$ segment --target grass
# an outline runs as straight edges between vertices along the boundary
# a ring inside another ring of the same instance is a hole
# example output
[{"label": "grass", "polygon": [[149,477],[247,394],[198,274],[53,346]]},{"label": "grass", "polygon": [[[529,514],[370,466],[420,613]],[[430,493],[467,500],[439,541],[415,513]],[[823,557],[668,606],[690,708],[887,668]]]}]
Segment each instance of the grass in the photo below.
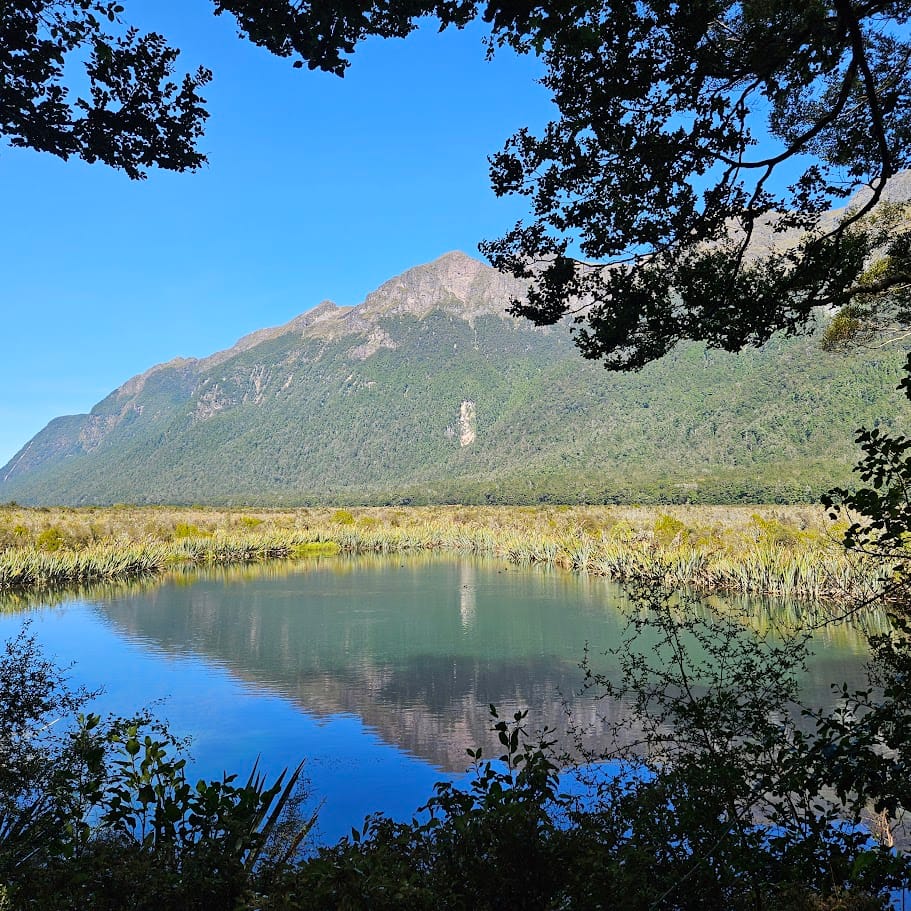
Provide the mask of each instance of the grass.
[{"label": "grass", "polygon": [[622,582],[647,572],[672,585],[707,592],[719,591],[821,600],[850,600],[875,585],[875,569],[845,555],[839,543],[844,529],[830,522],[819,507],[462,507],[257,510],[146,507],[72,508],[29,508],[0,506],[0,590],[31,590],[155,576],[176,566],[227,565],[342,553],[387,554],[436,550],[498,557],[516,565],[545,564],[604,576]]}]

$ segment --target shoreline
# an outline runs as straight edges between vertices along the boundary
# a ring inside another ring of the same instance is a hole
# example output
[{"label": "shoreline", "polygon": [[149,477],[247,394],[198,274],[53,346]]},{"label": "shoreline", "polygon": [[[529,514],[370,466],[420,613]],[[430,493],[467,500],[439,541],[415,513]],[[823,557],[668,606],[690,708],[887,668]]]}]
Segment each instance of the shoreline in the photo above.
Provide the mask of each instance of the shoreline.
[{"label": "shoreline", "polygon": [[666,585],[704,593],[723,592],[845,603],[868,597],[875,591],[876,568],[845,553],[839,542],[845,526],[829,521],[820,507],[755,507],[369,507],[353,509],[236,510],[148,507],[31,508],[0,506],[0,592],[52,591],[74,585],[155,577],[174,567],[234,565],[319,555],[434,551],[494,557],[518,566],[542,564],[602,576],[620,583],[645,576]]}]

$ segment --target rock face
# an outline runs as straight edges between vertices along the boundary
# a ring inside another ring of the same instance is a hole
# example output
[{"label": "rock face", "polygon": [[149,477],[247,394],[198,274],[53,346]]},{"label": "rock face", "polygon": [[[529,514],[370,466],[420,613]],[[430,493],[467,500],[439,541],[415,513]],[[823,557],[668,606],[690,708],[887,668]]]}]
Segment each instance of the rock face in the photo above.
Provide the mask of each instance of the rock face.
[{"label": "rock face", "polygon": [[474,442],[477,436],[476,425],[476,406],[474,402],[466,400],[461,402],[458,425],[459,429],[459,443],[461,447],[465,447]]},{"label": "rock face", "polygon": [[460,252],[451,252],[430,264],[412,269],[385,283],[369,295],[361,306],[353,309],[363,318],[409,314],[419,318],[435,310],[451,313],[470,323],[480,315],[492,315],[505,318],[504,309],[511,298],[525,296],[525,285]]},{"label": "rock face", "polygon": [[355,308],[324,301],[282,326],[259,330],[207,358],[174,360],[151,368],[124,383],[87,414],[56,418],[0,470],[0,499],[32,503],[191,502],[240,503],[383,502],[694,499],[733,500],[802,499],[847,479],[854,459],[853,431],[859,424],[906,426],[901,398],[893,393],[905,354],[900,351],[860,352],[846,357],[822,353],[811,337],[777,341],[736,356],[687,346],[635,375],[613,375],[579,358],[566,325],[538,330],[504,312],[512,299],[524,295],[524,286],[462,253],[451,253],[387,281]]}]

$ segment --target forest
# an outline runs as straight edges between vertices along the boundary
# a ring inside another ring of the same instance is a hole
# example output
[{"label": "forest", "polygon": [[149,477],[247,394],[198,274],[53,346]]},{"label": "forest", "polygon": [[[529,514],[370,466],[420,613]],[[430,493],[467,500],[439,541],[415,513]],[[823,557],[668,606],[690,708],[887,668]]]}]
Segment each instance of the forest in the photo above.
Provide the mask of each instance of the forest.
[{"label": "forest", "polygon": [[[343,559],[343,551],[437,549],[493,554],[508,567],[527,562],[614,576],[626,591],[625,626],[608,649],[622,673],[610,679],[583,655],[583,685],[604,708],[613,740],[569,770],[551,735],[524,712],[488,707],[496,754],[467,743],[468,780],[442,780],[409,821],[376,813],[333,844],[316,844],[303,764],[272,777],[259,770],[194,781],[185,741],[147,711],[109,717],[92,711],[93,693],[44,652],[27,624],[0,657],[0,908],[469,909],[770,909],[840,911],[896,907],[910,882],[906,821],[911,757],[911,442],[901,420],[864,424],[863,407],[847,414],[858,450],[853,475],[831,474],[822,509],[662,506],[447,507],[440,518],[404,508],[236,509],[85,508],[5,506],[0,515],[0,587],[12,610],[49,602],[72,586],[191,575],[194,564]],[[887,187],[911,166],[910,4],[872,0],[700,0],[694,3],[453,3],[214,0],[214,13],[233,18],[241,37],[297,67],[343,76],[363,41],[406,37],[428,18],[442,29],[483,25],[487,52],[535,56],[554,116],[540,131],[522,127],[489,160],[493,191],[528,201],[526,219],[480,248],[496,268],[530,284],[510,311],[544,328],[568,319],[581,356],[641,381],[662,359],[774,346],[807,332],[824,312],[835,327],[825,347],[900,352],[911,321],[911,241],[907,201],[889,201]],[[209,70],[176,73],[177,52],[162,36],[131,27],[125,7],[107,0],[32,0],[0,6],[0,132],[13,147],[105,165],[140,181],[150,169],[199,171]],[[878,622],[862,627],[869,652],[866,687],[833,680],[837,705],[827,711],[803,703],[798,678],[808,659],[810,630],[871,617]],[[807,596],[816,607],[770,635],[705,595],[726,587]],[[878,375],[911,399],[911,363]],[[654,476],[631,496],[674,500]],[[817,390],[811,365],[800,405],[810,415]],[[828,450],[852,445],[822,417]],[[598,452],[579,447],[577,466],[595,472]],[[215,443],[228,451],[239,439],[228,423]],[[747,478],[734,477],[727,501],[740,501]],[[751,481],[764,498],[773,490],[759,470]],[[627,426],[629,445],[654,416]],[[781,457],[773,472],[791,460],[785,426]],[[809,361],[820,366],[831,353],[812,350]]]}]

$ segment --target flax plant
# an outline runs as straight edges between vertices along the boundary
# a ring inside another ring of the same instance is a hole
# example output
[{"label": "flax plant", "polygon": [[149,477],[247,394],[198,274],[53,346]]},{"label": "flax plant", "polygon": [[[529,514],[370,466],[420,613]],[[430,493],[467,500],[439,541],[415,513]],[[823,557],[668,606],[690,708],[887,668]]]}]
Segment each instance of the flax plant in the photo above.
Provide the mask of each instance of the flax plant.
[{"label": "flax plant", "polygon": [[44,589],[157,575],[173,567],[227,565],[336,554],[392,554],[439,551],[496,558],[515,565],[560,567],[625,582],[646,574],[669,586],[703,592],[721,591],[811,600],[850,601],[876,586],[875,566],[847,555],[839,543],[844,530],[828,520],[822,510],[810,507],[498,507],[474,507],[253,510],[146,507],[32,509],[0,506],[0,590]]}]

